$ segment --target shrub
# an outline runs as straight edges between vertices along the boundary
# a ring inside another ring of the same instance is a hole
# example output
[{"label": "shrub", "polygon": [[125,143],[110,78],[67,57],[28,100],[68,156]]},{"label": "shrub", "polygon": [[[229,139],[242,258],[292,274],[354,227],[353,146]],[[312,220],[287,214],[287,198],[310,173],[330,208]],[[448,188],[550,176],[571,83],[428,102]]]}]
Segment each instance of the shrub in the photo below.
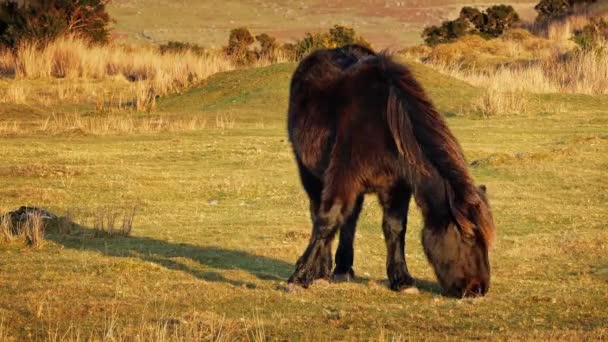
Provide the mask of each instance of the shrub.
[{"label": "shrub", "polygon": [[231,30],[229,38],[228,45],[224,48],[225,54],[229,57],[238,65],[248,65],[253,63],[258,57],[255,51],[251,51],[250,47],[256,40],[247,27],[241,27]]},{"label": "shrub", "polygon": [[106,6],[109,0],[35,0],[26,2],[22,4],[15,0],[9,0],[0,4],[0,44],[14,48],[23,41],[36,41],[40,43],[46,43],[63,34],[70,34],[79,36],[90,42],[106,43],[109,38],[109,25],[111,21],[110,17],[106,10]]},{"label": "shrub", "polygon": [[[224,47],[224,53],[238,65],[243,66],[250,65],[256,62],[269,62],[273,63],[279,60],[299,60],[314,50],[325,48],[333,48],[351,44],[358,44],[371,47],[371,44],[362,37],[356,34],[356,31],[352,28],[336,25],[327,32],[317,33],[306,33],[304,37],[294,43],[288,43],[280,45],[276,42],[276,38],[264,33],[258,35],[254,37],[248,29],[244,27],[233,29],[230,34],[228,46]],[[253,44],[257,42],[257,47]]]},{"label": "shrub", "polygon": [[502,5],[497,5],[488,8],[483,12],[471,7],[463,7],[458,18],[451,21],[445,21],[439,26],[432,26],[426,27],[423,31],[422,36],[426,44],[430,46],[434,46],[438,44],[453,42],[464,35],[477,34],[485,38],[497,37],[516,25],[520,20],[519,16],[512,6]]},{"label": "shrub", "polygon": [[597,2],[597,0],[541,0],[534,8],[538,14],[535,22],[539,25],[544,25],[551,21],[558,19],[562,19],[570,15],[574,14],[576,5],[585,6]]},{"label": "shrub", "polygon": [[204,48],[196,44],[187,43],[176,41],[170,41],[160,45],[159,48],[161,54],[172,53],[181,53],[189,51],[197,55],[202,55],[206,52]]},{"label": "shrub", "polygon": [[273,56],[278,48],[278,46],[276,42],[276,38],[269,35],[263,32],[262,34],[255,36],[255,40],[259,43],[260,47],[257,53],[261,56]]},{"label": "shrub", "polygon": [[572,39],[581,49],[586,50],[596,49],[602,43],[600,42],[608,40],[608,22],[603,18],[591,18],[590,23],[588,24],[580,30],[576,30]]},{"label": "shrub", "polygon": [[351,28],[339,25],[336,25],[325,33],[306,33],[304,38],[296,42],[295,47],[295,59],[299,60],[308,54],[315,50],[325,48],[334,48],[352,44],[359,44],[367,47],[371,47],[370,43],[362,37],[357,35],[355,30]]}]

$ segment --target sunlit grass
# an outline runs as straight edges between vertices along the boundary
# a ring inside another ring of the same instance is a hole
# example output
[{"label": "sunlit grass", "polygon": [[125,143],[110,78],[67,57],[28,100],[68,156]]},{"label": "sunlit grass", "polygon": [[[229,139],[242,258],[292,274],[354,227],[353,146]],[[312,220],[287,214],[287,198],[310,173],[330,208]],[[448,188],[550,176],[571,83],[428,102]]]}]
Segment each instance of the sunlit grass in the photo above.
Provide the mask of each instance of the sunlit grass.
[{"label": "sunlit grass", "polygon": [[[487,298],[458,300],[441,297],[419,241],[421,221],[418,209],[411,210],[406,251],[410,271],[419,280],[420,294],[395,293],[386,288],[385,248],[380,225],[381,212],[373,196],[367,196],[355,242],[355,270],[359,281],[348,284],[317,284],[300,293],[286,293],[282,289],[310,235],[308,204],[298,178],[284,126],[288,83],[293,63],[215,75],[204,86],[159,100],[154,115],[171,126],[196,118],[207,124],[190,129],[145,130],[137,128],[146,116],[112,129],[99,128],[116,118],[80,113],[84,134],[60,129],[45,133],[39,130],[46,117],[28,116],[27,124],[18,123],[20,134],[0,134],[3,158],[0,168],[0,209],[5,212],[26,204],[40,206],[58,214],[94,211],[106,207],[130,208],[135,203],[138,209],[129,237],[94,236],[95,221],[82,222],[83,229],[67,234],[48,231],[41,248],[34,249],[17,240],[0,244],[0,338],[20,340],[67,336],[71,339],[220,339],[347,339],[563,339],[570,340],[606,338],[607,304],[608,232],[605,228],[608,186],[604,171],[608,165],[607,96],[526,94],[527,110],[519,115],[497,115],[484,118],[462,115],[484,91],[415,64],[414,72],[429,89],[461,143],[476,181],[487,185],[497,224],[497,243],[491,255],[494,278]],[[26,109],[15,107],[9,127]]]}]

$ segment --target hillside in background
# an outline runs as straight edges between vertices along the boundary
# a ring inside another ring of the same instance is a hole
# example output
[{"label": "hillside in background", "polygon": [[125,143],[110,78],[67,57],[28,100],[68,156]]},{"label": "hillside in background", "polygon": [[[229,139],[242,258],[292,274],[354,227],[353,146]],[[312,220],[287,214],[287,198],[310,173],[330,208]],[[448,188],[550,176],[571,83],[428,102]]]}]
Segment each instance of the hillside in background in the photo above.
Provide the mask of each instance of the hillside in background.
[{"label": "hillside in background", "polygon": [[215,1],[205,0],[182,0],[169,2],[161,0],[113,0],[109,13],[116,19],[116,34],[130,40],[159,43],[174,40],[196,43],[208,47],[219,47],[225,44],[230,29],[241,26],[246,26],[258,33],[265,32],[277,37],[283,41],[290,41],[299,38],[306,32],[325,30],[335,24],[340,24],[354,27],[377,48],[395,48],[421,43],[420,33],[423,27],[456,17],[463,6],[470,5],[483,7],[500,3],[513,5],[524,19],[531,20],[536,16],[533,8],[537,1],[510,0],[501,2],[480,0],[465,1],[459,0],[415,0],[393,1],[374,0],[334,1],[305,0],[296,2],[281,0],[264,1],[258,0],[237,1],[233,0],[223,1],[220,7]]}]

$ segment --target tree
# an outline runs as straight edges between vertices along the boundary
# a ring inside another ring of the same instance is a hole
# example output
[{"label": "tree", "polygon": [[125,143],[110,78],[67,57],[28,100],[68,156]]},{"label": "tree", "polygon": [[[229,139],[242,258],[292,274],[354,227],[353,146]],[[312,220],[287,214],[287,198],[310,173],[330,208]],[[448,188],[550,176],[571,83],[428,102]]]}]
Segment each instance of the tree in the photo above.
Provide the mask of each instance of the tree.
[{"label": "tree", "polygon": [[538,14],[536,20],[536,24],[545,24],[551,21],[556,19],[560,19],[573,14],[577,5],[585,6],[597,2],[597,0],[542,0],[534,7]]},{"label": "tree", "polygon": [[112,21],[105,8],[110,0],[36,0],[28,1],[22,4],[15,0],[8,0],[0,3],[0,45],[15,47],[23,40],[31,40],[43,43],[50,41],[62,34],[72,34],[77,35],[91,42],[104,43],[108,41],[110,30],[109,26]]},{"label": "tree", "polygon": [[277,49],[278,47],[276,40],[276,38],[264,33],[261,34],[256,36],[255,39],[260,45],[259,54],[261,56],[272,56]]},{"label": "tree", "polygon": [[503,34],[508,29],[512,27],[520,20],[519,16],[512,6],[502,5],[498,5],[487,8],[485,16],[485,22],[480,31],[483,33],[493,37],[497,37]]},{"label": "tree", "polygon": [[226,55],[232,59],[238,65],[247,65],[253,63],[257,57],[256,53],[249,48],[256,40],[246,27],[241,27],[231,30],[229,37],[228,44],[224,49]]},{"label": "tree", "polygon": [[487,38],[498,37],[518,23],[520,20],[519,16],[512,6],[501,5],[497,5],[488,8],[483,12],[471,7],[463,7],[458,18],[451,21],[445,21],[439,26],[430,26],[425,28],[422,33],[422,37],[427,45],[433,46],[438,44],[452,42],[465,35],[472,34],[477,34]]}]

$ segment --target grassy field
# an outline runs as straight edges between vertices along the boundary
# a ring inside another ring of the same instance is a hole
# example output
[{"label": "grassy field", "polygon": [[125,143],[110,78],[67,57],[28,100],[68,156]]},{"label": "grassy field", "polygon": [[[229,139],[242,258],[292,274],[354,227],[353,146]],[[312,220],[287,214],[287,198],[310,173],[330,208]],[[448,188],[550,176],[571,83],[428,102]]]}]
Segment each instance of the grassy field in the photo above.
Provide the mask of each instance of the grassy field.
[{"label": "grassy field", "polygon": [[161,0],[114,0],[110,8],[111,15],[117,19],[116,28],[118,34],[137,41],[164,42],[168,40],[175,40],[197,43],[207,47],[220,47],[226,44],[229,32],[233,28],[245,26],[253,30],[254,34],[266,32],[284,41],[299,39],[307,32],[324,31],[335,24],[347,25],[353,27],[378,48],[399,48],[421,42],[420,33],[423,27],[457,17],[462,6],[469,5],[486,6],[499,3],[512,4],[524,19],[531,20],[535,18],[534,5],[539,1],[519,0],[511,0],[499,2],[488,0],[448,0],[362,1],[330,1],[308,0],[294,2],[282,0],[263,1],[257,0],[240,1],[234,0],[223,1],[220,7],[215,1],[183,0],[169,2]]},{"label": "grassy field", "polygon": [[[526,112],[480,119],[469,107],[483,91],[416,64],[412,65],[461,142],[478,182],[487,184],[498,227],[497,242],[491,256],[493,271],[492,287],[486,298],[457,300],[442,297],[420,245],[420,214],[411,210],[407,255],[411,273],[418,279],[420,294],[394,293],[387,288],[384,266],[385,250],[380,226],[381,212],[374,197],[368,195],[358,229],[355,250],[356,282],[347,284],[317,284],[303,293],[285,293],[285,282],[307,242],[310,229],[307,200],[300,186],[284,128],[288,83],[295,64],[284,64],[236,71],[214,75],[204,85],[159,100],[152,114],[96,114],[93,105],[42,107],[2,105],[0,123],[0,208],[3,212],[24,205],[38,205],[63,216],[68,210],[81,227],[70,233],[47,232],[43,248],[26,247],[21,241],[0,244],[0,340],[230,339],[370,339],[379,340],[420,338],[545,339],[608,339],[608,232],[607,228],[608,170],[608,96],[566,95],[525,95]],[[138,209],[131,237],[96,238],[91,217],[101,210],[127,210],[135,205]],[[90,123],[82,126],[66,119],[52,129],[45,123],[52,111],[55,119],[73,116]]]}]

